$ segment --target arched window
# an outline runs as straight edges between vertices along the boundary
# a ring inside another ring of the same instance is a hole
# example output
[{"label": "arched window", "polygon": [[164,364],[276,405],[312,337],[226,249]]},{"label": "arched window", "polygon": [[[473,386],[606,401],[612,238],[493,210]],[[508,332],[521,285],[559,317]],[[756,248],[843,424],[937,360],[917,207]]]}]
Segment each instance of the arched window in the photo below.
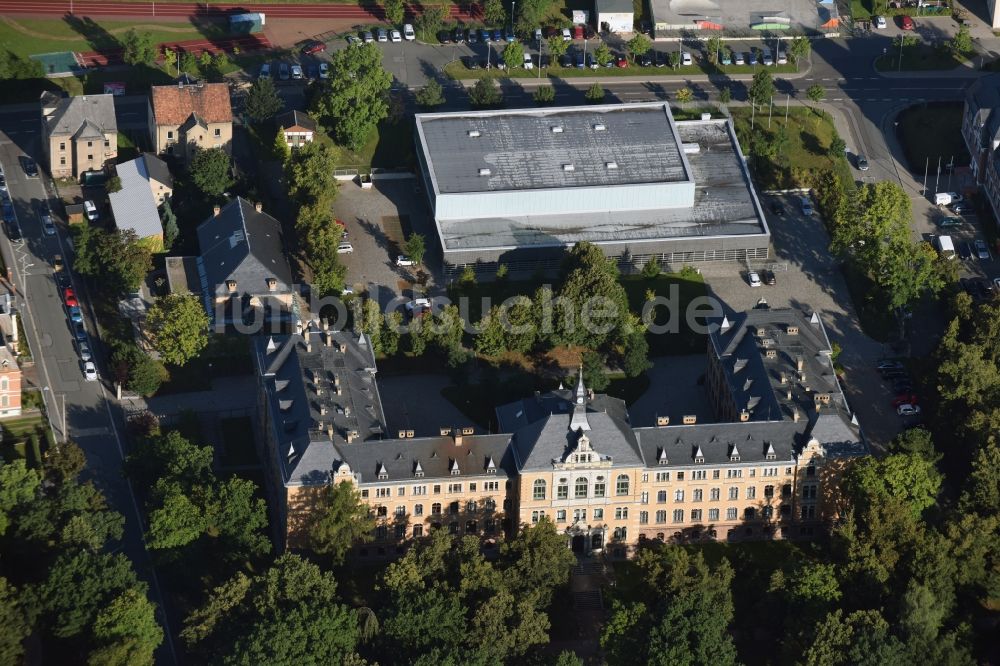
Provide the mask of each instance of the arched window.
[{"label": "arched window", "polygon": [[543,479],[538,479],[534,481],[533,488],[533,499],[538,500],[544,500],[546,497],[546,483]]},{"label": "arched window", "polygon": [[474,499],[467,502],[466,511],[469,513],[475,513],[477,510],[477,503]]},{"label": "arched window", "polygon": [[616,484],[616,495],[629,495],[629,479],[628,475],[622,474],[617,477]]},{"label": "arched window", "polygon": [[491,512],[495,511],[496,507],[496,502],[493,498],[489,498],[485,500],[484,507],[486,512]]},{"label": "arched window", "polygon": [[585,477],[578,477],[575,482],[575,498],[586,498],[588,495],[588,479]]}]

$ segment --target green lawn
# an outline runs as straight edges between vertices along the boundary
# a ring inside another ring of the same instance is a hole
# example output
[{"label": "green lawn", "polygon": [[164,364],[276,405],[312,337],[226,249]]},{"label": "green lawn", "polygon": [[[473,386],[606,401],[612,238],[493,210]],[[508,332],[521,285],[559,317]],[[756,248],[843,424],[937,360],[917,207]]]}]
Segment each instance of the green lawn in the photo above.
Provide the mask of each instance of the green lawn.
[{"label": "green lawn", "polygon": [[[610,67],[593,70],[588,68],[564,67],[554,64],[543,70],[541,78],[565,79],[570,78],[610,78],[647,75],[687,77],[705,74],[720,75],[752,74],[761,68],[747,65],[715,66],[700,58],[695,65],[672,68],[658,68],[637,66],[631,63],[627,68]],[[521,79],[540,78],[537,70],[516,69],[509,72],[501,72],[495,69],[490,70],[480,69],[470,70],[460,61],[452,61],[445,66],[444,73],[453,80],[467,80],[483,78],[491,75],[497,78],[512,78]],[[767,68],[774,74],[797,72],[797,66],[791,63]]]},{"label": "green lawn", "polygon": [[648,390],[650,383],[648,376],[644,374],[634,378],[630,378],[621,373],[609,374],[610,383],[603,393],[622,400],[629,406],[630,406]]},{"label": "green lawn", "polygon": [[955,165],[967,165],[971,159],[961,133],[963,106],[962,102],[936,102],[908,108],[898,116],[897,135],[903,148],[910,169],[915,172],[922,172],[929,159],[930,173],[935,173],[939,157],[942,164],[947,164],[953,157]]},{"label": "green lawn", "polygon": [[362,172],[375,168],[412,167],[415,163],[413,139],[413,122],[406,117],[397,121],[387,120],[380,124],[377,131],[369,139],[360,151],[354,152],[343,146],[333,145],[334,151],[337,155],[337,167],[356,167]]},{"label": "green lawn", "polygon": [[890,72],[899,71],[923,71],[950,70],[965,64],[971,58],[975,56],[975,51],[962,55],[956,54],[949,50],[944,50],[928,46],[920,45],[915,47],[904,47],[902,51],[902,63],[900,67],[900,53],[898,48],[889,47],[887,53],[876,60],[875,66],[877,70]]},{"label": "green lawn", "polygon": [[705,336],[690,329],[686,324],[685,312],[693,299],[708,294],[703,277],[691,270],[684,273],[664,273],[651,279],[638,275],[625,276],[621,280],[628,296],[630,308],[635,312],[641,314],[645,305],[647,291],[652,290],[656,296],[667,299],[669,305],[659,305],[654,313],[654,323],[658,325],[671,325],[676,321],[676,330],[662,333],[655,333],[651,331],[647,334],[651,356],[656,356],[701,353],[707,348]]},{"label": "green lawn", "polygon": [[43,415],[39,413],[5,420],[0,423],[0,442],[0,457],[10,460],[15,459],[25,459],[30,467],[39,468],[41,465],[43,452],[54,445],[50,428]]},{"label": "green lawn", "polygon": [[0,43],[7,50],[21,56],[33,54],[68,51],[95,51],[120,48],[119,40],[127,30],[134,27],[151,33],[155,43],[204,38],[207,34],[218,34],[218,29],[199,27],[187,21],[144,23],[140,21],[95,21],[89,18],[45,19],[2,17],[0,21]]}]

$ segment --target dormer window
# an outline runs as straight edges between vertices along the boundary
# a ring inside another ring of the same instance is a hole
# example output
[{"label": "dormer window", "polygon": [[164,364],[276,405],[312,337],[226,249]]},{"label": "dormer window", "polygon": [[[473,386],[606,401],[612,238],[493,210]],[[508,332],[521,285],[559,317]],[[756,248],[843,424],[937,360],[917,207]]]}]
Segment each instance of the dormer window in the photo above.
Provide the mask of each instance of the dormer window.
[{"label": "dormer window", "polygon": [[450,474],[454,476],[460,475],[460,469],[457,460],[452,459],[450,463]]},{"label": "dormer window", "polygon": [[380,463],[377,470],[377,478],[380,480],[388,480],[388,474],[387,470],[384,465]]},{"label": "dormer window", "polygon": [[731,463],[732,462],[739,462],[740,458],[739,454],[734,454],[730,456]]},{"label": "dormer window", "polygon": [[226,283],[229,292],[235,292],[237,288],[237,282],[234,280],[227,280]]},{"label": "dormer window", "polygon": [[269,291],[276,291],[277,285],[277,280],[274,278],[268,278],[266,281],[267,287]]}]

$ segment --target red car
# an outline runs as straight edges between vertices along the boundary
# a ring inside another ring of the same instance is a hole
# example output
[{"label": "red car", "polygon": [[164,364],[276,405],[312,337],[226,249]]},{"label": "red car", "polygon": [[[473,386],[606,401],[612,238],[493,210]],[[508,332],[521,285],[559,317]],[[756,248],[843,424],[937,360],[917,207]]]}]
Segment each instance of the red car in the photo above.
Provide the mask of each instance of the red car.
[{"label": "red car", "polygon": [[306,44],[302,49],[303,54],[312,55],[317,53],[326,52],[326,45],[324,42],[316,41],[311,41]]},{"label": "red car", "polygon": [[909,16],[904,15],[901,19],[901,26],[903,30],[914,30],[915,26],[913,19]]},{"label": "red car", "polygon": [[582,24],[578,24],[573,27],[573,40],[581,40],[585,38],[585,29]]},{"label": "red car", "polygon": [[616,66],[619,68],[628,68],[628,62],[627,58],[623,55],[617,55],[616,58]]},{"label": "red car", "polygon": [[65,307],[71,307],[78,306],[79,304],[74,291],[72,288],[66,288],[63,295]]},{"label": "red car", "polygon": [[900,405],[907,404],[915,405],[919,404],[918,397],[914,394],[903,394],[898,396],[893,400],[892,405],[894,408],[898,408]]}]

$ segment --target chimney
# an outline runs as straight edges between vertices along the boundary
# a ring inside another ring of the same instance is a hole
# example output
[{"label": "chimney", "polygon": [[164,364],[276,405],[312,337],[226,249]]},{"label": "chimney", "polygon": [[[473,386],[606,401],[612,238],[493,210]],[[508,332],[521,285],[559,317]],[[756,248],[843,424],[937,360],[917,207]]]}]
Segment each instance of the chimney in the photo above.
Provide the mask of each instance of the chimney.
[{"label": "chimney", "polygon": [[406,433],[406,437],[409,438],[414,438],[415,436],[415,431],[413,430],[407,430]]},{"label": "chimney", "polygon": [[792,412],[792,416],[793,422],[799,422],[800,418],[800,416],[799,412],[797,408],[793,407]]},{"label": "chimney", "polygon": [[328,331],[329,329],[329,320],[327,319],[321,319],[321,326],[323,331]]},{"label": "chimney", "polygon": [[796,357],[796,366],[798,371],[801,372],[803,369],[804,365],[804,361],[803,357],[800,355]]},{"label": "chimney", "polygon": [[255,209],[257,213],[262,213],[262,202],[256,202],[255,205]]},{"label": "chimney", "polygon": [[398,433],[398,438],[401,439],[405,439],[406,437],[406,430],[399,430]]},{"label": "chimney", "polygon": [[462,446],[464,439],[463,431],[459,428],[455,428],[453,431],[453,437],[455,445],[459,447]]},{"label": "chimney", "polygon": [[311,353],[312,349],[311,340],[311,331],[304,331],[304,336],[305,349],[307,353]]},{"label": "chimney", "polygon": [[327,434],[330,440],[332,441],[334,437],[334,427],[332,423],[327,426]]},{"label": "chimney", "polygon": [[669,425],[669,416],[656,416],[656,423],[657,427],[664,427]]},{"label": "chimney", "polygon": [[324,334],[325,338],[325,345],[328,347],[332,346],[333,340],[333,333],[327,330]]},{"label": "chimney", "polygon": [[321,416],[325,416],[327,412],[327,409],[325,404],[321,404],[319,410],[319,412]]},{"label": "chimney", "polygon": [[787,378],[784,372],[780,372],[779,375],[780,383],[783,385],[787,383]]},{"label": "chimney", "polygon": [[277,280],[274,278],[267,278],[266,282],[268,291],[276,291],[277,284]]},{"label": "chimney", "polygon": [[218,217],[221,211],[221,207],[217,205],[213,207],[213,216]]},{"label": "chimney", "polygon": [[745,422],[749,421],[750,417],[749,411],[743,410],[739,413],[739,418],[741,422]]},{"label": "chimney", "polygon": [[355,430],[349,430],[346,437],[348,443],[352,443],[354,441],[359,438],[359,433]]}]

